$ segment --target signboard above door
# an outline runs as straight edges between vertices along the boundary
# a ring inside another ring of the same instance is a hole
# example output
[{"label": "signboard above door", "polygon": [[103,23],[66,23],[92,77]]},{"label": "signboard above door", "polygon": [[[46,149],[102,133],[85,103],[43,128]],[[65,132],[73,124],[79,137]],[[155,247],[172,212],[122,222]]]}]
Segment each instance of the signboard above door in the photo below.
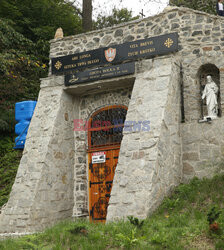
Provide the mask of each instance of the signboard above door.
[{"label": "signboard above door", "polygon": [[96,49],[62,57],[52,58],[52,74],[61,74],[67,72],[75,71],[77,72],[86,68],[90,68],[94,66],[100,66],[108,64],[116,65],[125,61],[132,61],[136,60],[140,58],[149,58],[156,55],[162,55],[178,51],[178,33],[174,32],[176,33],[172,33],[154,37],[138,40],[108,47]]},{"label": "signboard above door", "polygon": [[121,76],[133,74],[135,71],[135,66],[134,62],[130,62],[132,63],[126,63],[118,65],[112,65],[112,66],[95,69],[88,70],[71,74],[69,74],[65,75],[65,86],[68,86],[85,82],[87,82],[105,79]]}]

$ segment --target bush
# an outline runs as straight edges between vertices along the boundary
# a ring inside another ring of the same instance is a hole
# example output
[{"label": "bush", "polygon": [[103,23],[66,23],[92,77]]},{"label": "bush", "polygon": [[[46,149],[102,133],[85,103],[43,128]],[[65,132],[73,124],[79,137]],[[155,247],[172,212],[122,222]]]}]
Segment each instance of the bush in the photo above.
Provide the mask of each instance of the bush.
[{"label": "bush", "polygon": [[7,137],[0,137],[1,144],[0,145],[0,197],[0,207],[5,204],[8,200],[11,189],[14,182],[17,171],[22,154],[22,152],[21,151],[17,151],[13,149],[14,144],[11,138]]}]

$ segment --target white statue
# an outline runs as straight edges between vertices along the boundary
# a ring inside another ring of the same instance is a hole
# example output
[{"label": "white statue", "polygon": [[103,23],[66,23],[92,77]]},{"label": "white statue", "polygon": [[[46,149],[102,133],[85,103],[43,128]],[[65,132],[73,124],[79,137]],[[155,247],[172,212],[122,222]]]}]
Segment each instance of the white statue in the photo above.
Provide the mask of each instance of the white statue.
[{"label": "white statue", "polygon": [[209,118],[214,119],[218,118],[217,117],[218,111],[218,105],[217,98],[218,88],[215,82],[213,81],[211,76],[209,74],[207,77],[207,82],[203,91],[202,98],[203,100],[206,96],[206,102],[208,113],[208,114],[205,118],[205,119],[209,117]]}]

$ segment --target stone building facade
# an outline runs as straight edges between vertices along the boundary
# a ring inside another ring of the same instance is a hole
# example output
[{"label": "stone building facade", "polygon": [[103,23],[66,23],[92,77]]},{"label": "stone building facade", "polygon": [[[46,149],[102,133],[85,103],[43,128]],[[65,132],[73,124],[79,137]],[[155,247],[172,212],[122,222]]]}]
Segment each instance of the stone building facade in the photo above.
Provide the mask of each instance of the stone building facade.
[{"label": "stone building facade", "polygon": [[[130,121],[150,120],[150,131],[123,131],[123,136],[107,213],[107,221],[124,218],[129,215],[144,218],[156,208],[173,187],[196,176],[200,178],[212,176],[222,159],[224,142],[224,124],[222,114],[224,110],[224,18],[185,8],[168,7],[162,14],[109,28],[69,37],[56,39],[51,41],[50,58],[58,57],[77,53],[174,32],[178,33],[179,48],[177,52],[151,58],[145,58],[135,61],[135,70],[134,74],[69,86],[64,86],[64,75],[52,75],[50,70],[49,76],[42,80],[37,105],[29,129],[25,147],[13,188],[8,202],[0,215],[0,234],[17,232],[21,233],[38,231],[60,220],[73,217],[88,216],[89,212],[88,202],[89,198],[88,189],[88,137],[86,131],[74,131],[73,119],[79,119],[88,120],[95,111],[110,105],[123,105],[128,108],[126,119]],[[201,91],[205,83],[205,77],[210,73],[219,87],[219,118],[209,123],[198,123],[206,111],[201,100]]]}]

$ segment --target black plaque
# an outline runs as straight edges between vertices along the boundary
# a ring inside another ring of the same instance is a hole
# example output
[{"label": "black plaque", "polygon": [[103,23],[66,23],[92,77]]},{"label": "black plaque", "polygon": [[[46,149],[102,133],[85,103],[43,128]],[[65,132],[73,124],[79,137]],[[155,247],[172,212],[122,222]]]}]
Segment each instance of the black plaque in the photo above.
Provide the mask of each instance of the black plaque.
[{"label": "black plaque", "polygon": [[65,75],[65,86],[75,85],[76,84],[86,82],[94,81],[102,79],[106,79],[125,75],[133,74],[135,71],[135,64],[136,63],[133,62],[129,63],[117,65],[90,70],[79,72],[73,74]]},{"label": "black plaque", "polygon": [[82,70],[85,68],[91,68],[89,67],[104,65],[110,63],[115,65],[120,63],[124,61],[131,61],[136,60],[140,58],[149,58],[156,55],[161,55],[169,53],[178,51],[178,33],[171,33],[165,35],[139,40],[118,45],[98,49],[75,54],[56,58],[52,58],[52,74],[62,73],[74,70]]}]

